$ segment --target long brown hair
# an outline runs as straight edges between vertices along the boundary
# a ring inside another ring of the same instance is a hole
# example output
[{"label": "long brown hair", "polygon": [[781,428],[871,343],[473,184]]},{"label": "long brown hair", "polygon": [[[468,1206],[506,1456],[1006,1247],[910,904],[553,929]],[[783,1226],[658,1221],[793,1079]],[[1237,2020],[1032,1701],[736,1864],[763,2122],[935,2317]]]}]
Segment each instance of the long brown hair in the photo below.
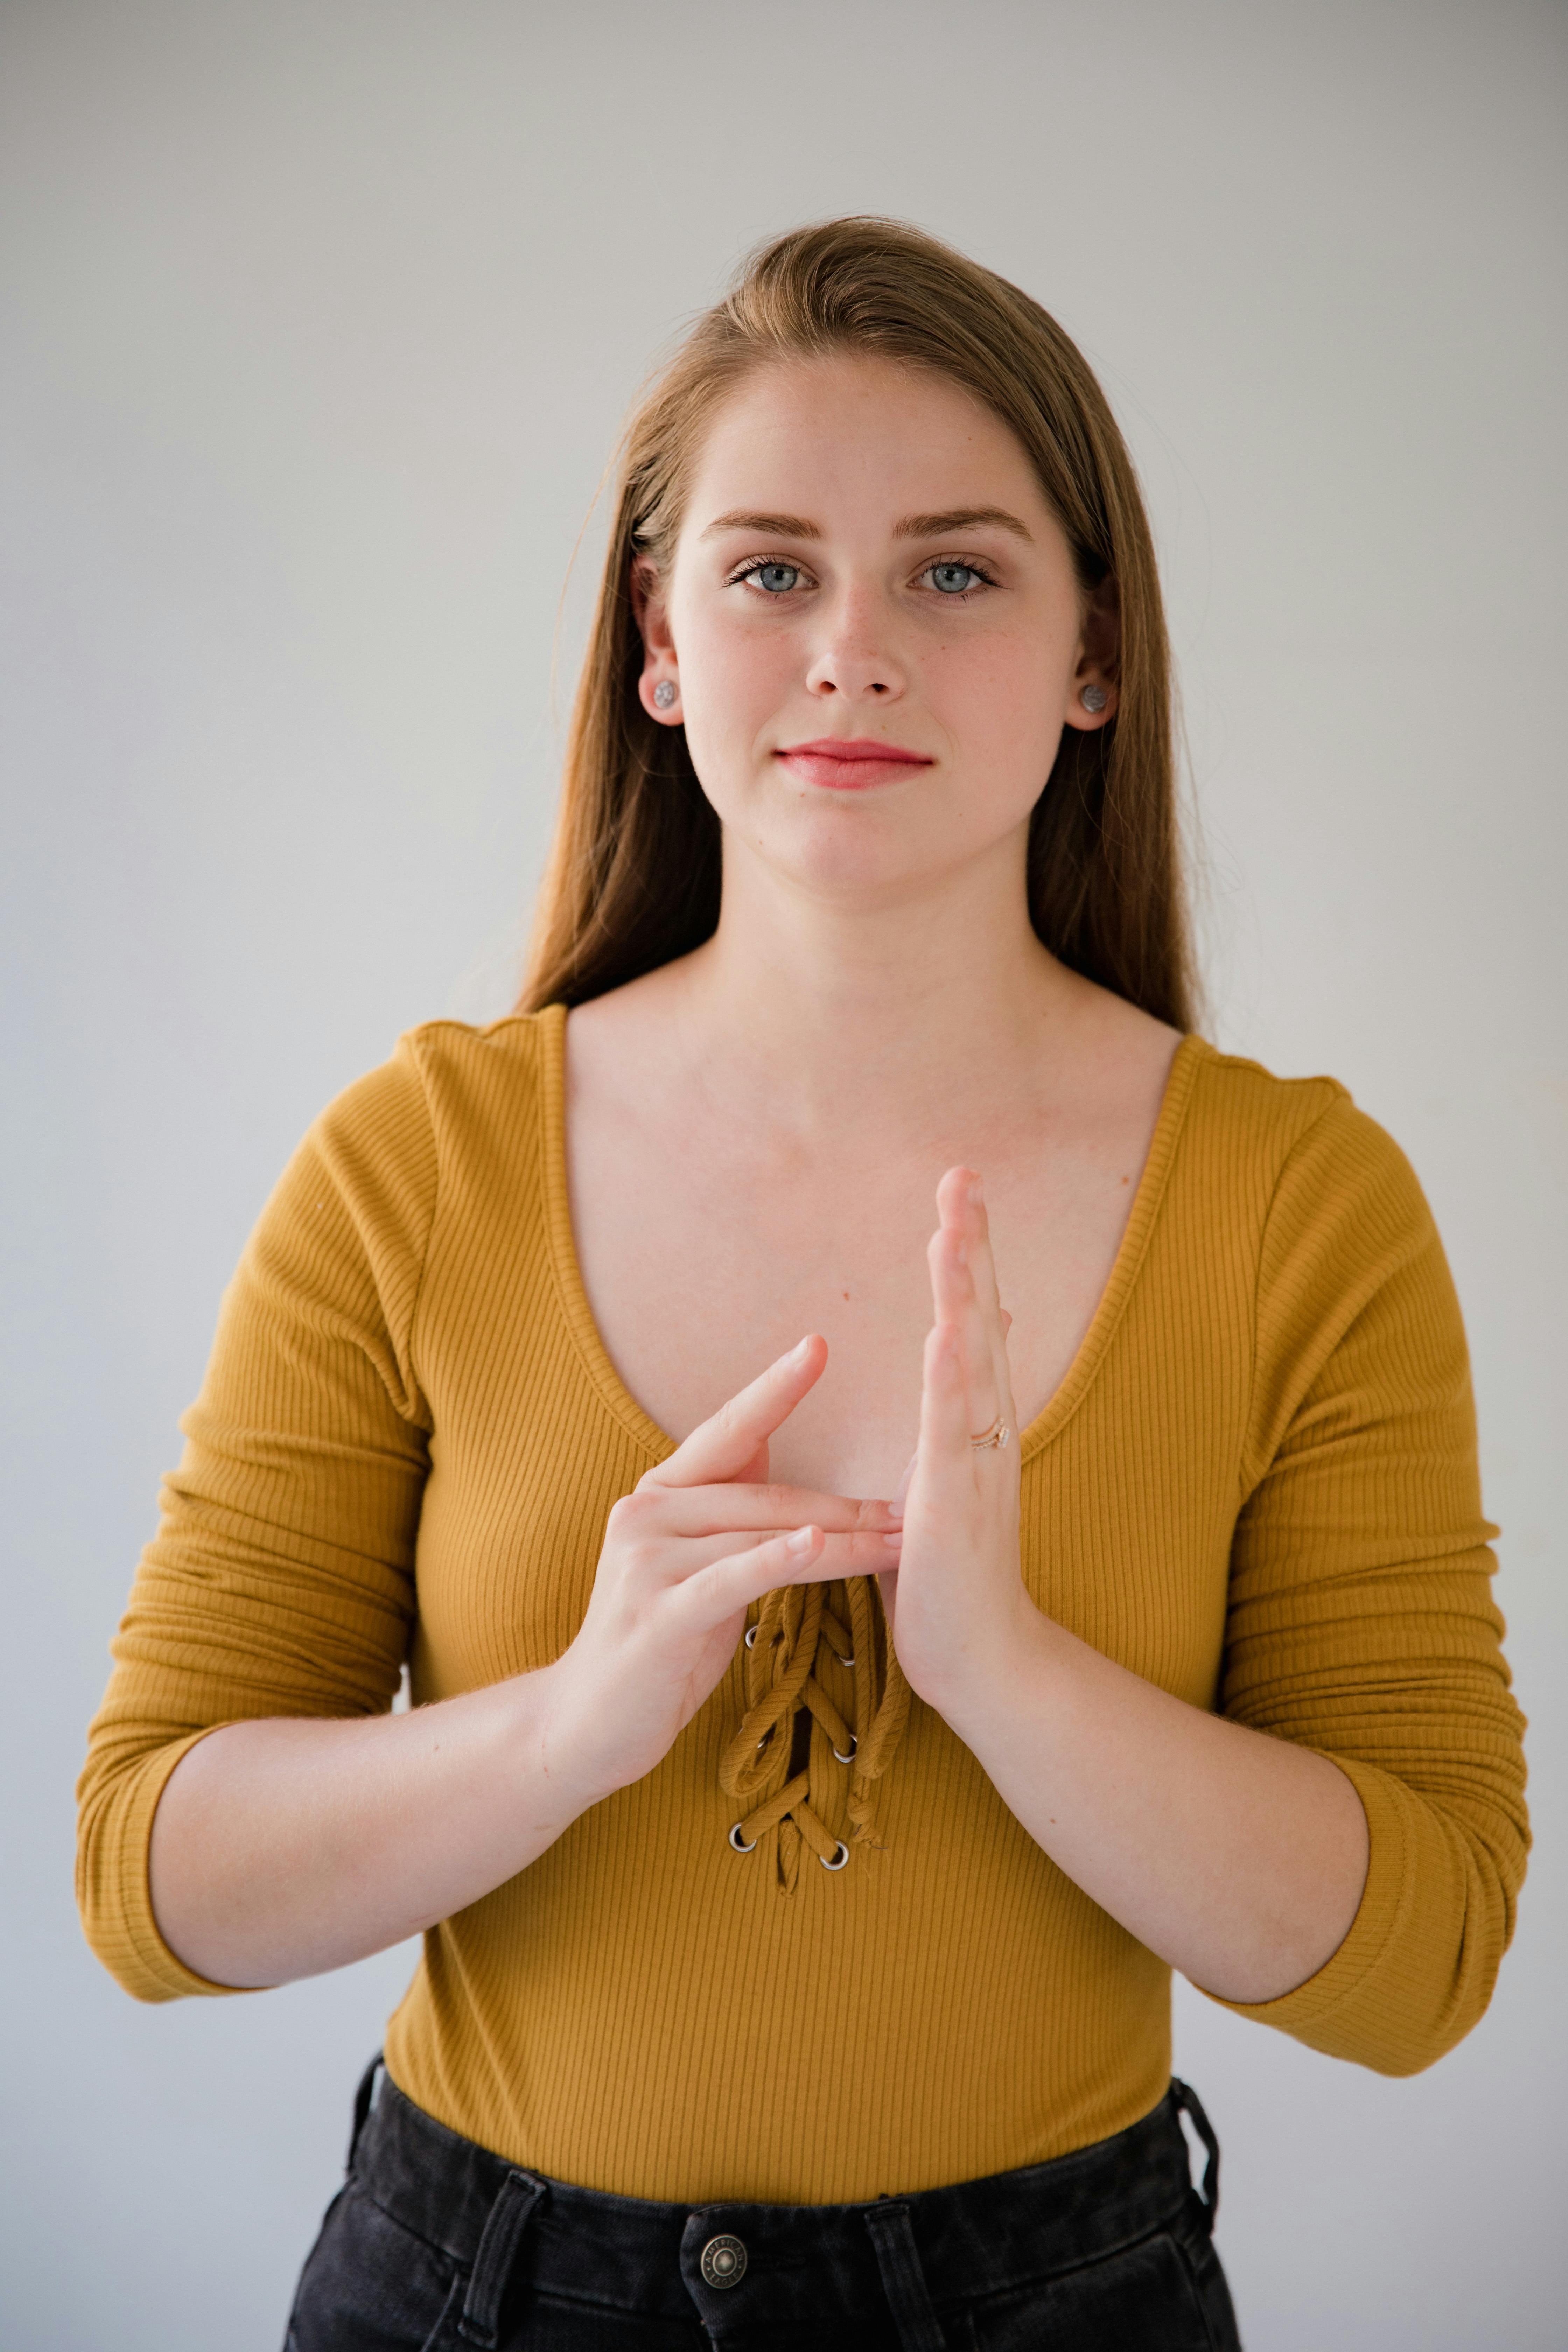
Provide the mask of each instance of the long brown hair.
[{"label": "long brown hair", "polygon": [[723,300],[700,318],[632,415],[622,440],[608,554],[572,720],[560,816],[538,912],[521,1009],[587,1001],[691,950],[714,933],[720,913],[721,824],[697,781],[682,730],[658,725],[637,698],[644,655],[630,591],[634,561],[668,568],[679,532],[685,490],[709,418],[742,375],[764,361],[861,352],[942,373],[984,402],[1018,437],[1067,537],[1086,593],[1111,582],[1121,620],[1117,715],[1098,731],[1066,728],[1051,774],[1031,814],[1027,847],[1028,908],[1037,935],[1062,962],[1181,1030],[1191,1025],[1192,975],[1178,856],[1169,648],[1149,526],[1131,457],[1095,376],[1060,326],[1026,293],[936,239],[899,221],[858,216],[795,230],[755,253]]}]

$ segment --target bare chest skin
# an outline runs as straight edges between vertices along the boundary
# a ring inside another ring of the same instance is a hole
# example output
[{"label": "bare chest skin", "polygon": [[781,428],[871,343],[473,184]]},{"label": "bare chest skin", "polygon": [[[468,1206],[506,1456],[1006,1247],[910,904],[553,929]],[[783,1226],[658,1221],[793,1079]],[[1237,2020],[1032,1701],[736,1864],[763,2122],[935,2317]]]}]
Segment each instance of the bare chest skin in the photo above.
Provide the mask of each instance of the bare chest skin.
[{"label": "bare chest skin", "polygon": [[613,999],[570,1016],[567,1048],[569,1181],[575,1247],[587,1297],[609,1355],[631,1396],[677,1442],[808,1330],[823,1333],[830,1350],[826,1373],[772,1444],[771,1473],[793,1483],[857,1496],[891,1496],[915,1448],[923,1345],[932,1317],[925,1253],[939,1177],[960,1161],[983,1171],[1005,1304],[1014,1318],[1008,1346],[1018,1412],[1026,1428],[1062,1382],[1091,1322],[1115,1262],[1161,1108],[1176,1034],[1120,1006],[1089,1052],[1048,1087],[1009,1087],[1010,1100],[971,1101],[951,1124],[939,1112],[896,1129],[874,1119],[820,1127],[733,1114],[702,1075],[650,1054],[636,1022],[617,1023]]}]

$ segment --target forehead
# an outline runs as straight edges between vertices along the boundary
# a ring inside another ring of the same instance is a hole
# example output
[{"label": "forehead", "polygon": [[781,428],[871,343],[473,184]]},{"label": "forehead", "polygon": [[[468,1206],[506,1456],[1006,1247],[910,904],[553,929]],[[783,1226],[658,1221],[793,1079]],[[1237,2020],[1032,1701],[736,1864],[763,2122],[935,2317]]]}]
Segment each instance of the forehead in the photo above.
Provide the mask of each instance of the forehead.
[{"label": "forehead", "polygon": [[815,360],[771,362],[749,374],[720,407],[708,428],[689,480],[682,537],[700,532],[712,518],[736,508],[807,515],[827,529],[837,514],[863,520],[992,506],[1006,508],[1030,526],[1055,523],[1031,461],[1015,435],[984,404],[946,376],[877,358],[845,355]]}]

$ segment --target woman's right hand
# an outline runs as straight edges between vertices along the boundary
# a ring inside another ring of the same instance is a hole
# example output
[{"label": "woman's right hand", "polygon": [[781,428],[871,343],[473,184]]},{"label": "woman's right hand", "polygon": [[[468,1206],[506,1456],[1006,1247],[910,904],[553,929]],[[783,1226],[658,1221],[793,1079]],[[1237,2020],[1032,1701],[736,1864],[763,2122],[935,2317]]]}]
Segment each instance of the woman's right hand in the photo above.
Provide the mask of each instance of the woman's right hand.
[{"label": "woman's right hand", "polygon": [[822,1372],[826,1344],[814,1337],[783,1359],[699,1429],[613,1510],[589,1607],[577,1638],[553,1664],[399,1714],[342,1719],[257,1718],[221,1726],[188,1749],[168,1778],[154,1818],[149,1869],[155,1917],[173,1951],[209,1982],[237,1987],[278,1983],[347,1964],[451,1916],[531,1865],[589,1805],[653,1769],[732,1660],[748,1605],[776,1585],[884,1570],[898,1562],[898,1508],[767,1485],[767,1441]]},{"label": "woman's right hand", "polygon": [[768,1441],[821,1375],[827,1357],[825,1340],[807,1337],[705,1422],[611,1510],[588,1612],[572,1646],[544,1673],[552,1686],[541,1727],[541,1754],[552,1791],[574,1814],[652,1770],[715,1687],[733,1658],[749,1605],[777,1586],[879,1573],[898,1567],[901,1509],[891,1502],[864,1501],[768,1484]]}]

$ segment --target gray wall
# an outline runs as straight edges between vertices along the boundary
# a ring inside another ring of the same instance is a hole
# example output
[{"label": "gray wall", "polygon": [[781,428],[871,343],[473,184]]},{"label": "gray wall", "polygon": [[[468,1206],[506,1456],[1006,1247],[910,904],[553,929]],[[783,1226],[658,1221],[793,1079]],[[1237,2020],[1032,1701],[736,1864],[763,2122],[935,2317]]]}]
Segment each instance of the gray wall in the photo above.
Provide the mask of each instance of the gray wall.
[{"label": "gray wall", "polygon": [[[340,2158],[348,2097],[410,1954],[264,1998],[134,2009],[87,1956],[70,1906],[71,1780],[177,1414],[198,1383],[220,1289],[276,1171],[318,1107],[417,1019],[503,1008],[549,817],[559,745],[550,673],[560,588],[620,413],[648,356],[759,234],[829,210],[885,209],[929,223],[1046,299],[1099,365],[1145,470],[1170,591],[1204,841],[1212,1035],[1286,1072],[1334,1071],[1413,1154],[1447,1236],[1474,1341],[1489,1507],[1503,1523],[1501,1589],[1531,1736],[1540,1852],[1492,2015],[1435,2074],[1397,2084],[1336,2065],[1178,1992],[1178,2051],[1226,2140],[1223,2244],[1253,2352],[1557,2345],[1567,2289],[1560,2197],[1564,1914],[1563,1277],[1568,1077],[1562,1017],[1563,751],[1547,681],[1562,660],[1564,13],[1517,0],[1362,0],[1354,5],[702,0],[670,5],[11,0],[0,12],[0,306],[6,1025],[5,1653],[3,2340],[15,2352],[266,2352]],[[561,700],[583,616],[581,574],[563,620]]]}]

